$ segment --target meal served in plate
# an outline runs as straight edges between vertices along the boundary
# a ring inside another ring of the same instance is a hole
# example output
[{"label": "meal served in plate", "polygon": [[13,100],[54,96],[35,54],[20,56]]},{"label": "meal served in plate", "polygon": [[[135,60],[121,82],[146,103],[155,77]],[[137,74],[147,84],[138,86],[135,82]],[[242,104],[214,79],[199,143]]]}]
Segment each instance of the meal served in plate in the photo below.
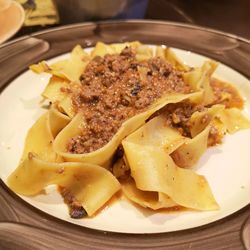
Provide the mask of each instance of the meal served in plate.
[{"label": "meal served in plate", "polygon": [[77,218],[94,215],[120,190],[131,201],[141,206],[155,210],[174,207],[183,207],[203,211],[220,209],[204,176],[199,175],[192,169],[208,147],[220,144],[226,132],[233,133],[240,129],[250,128],[250,121],[241,113],[244,103],[236,88],[213,77],[217,62],[207,61],[199,67],[193,68],[182,63],[176,56],[171,49],[159,46],[150,47],[137,42],[107,45],[99,42],[90,53],[84,51],[80,46],[76,46],[68,59],[49,65],[44,61],[30,67],[36,73],[46,72],[52,75],[41,96],[48,102],[48,110],[39,118],[28,132],[22,156],[18,168],[8,177],[8,184],[11,189],[21,195],[31,196],[41,193],[48,185],[56,185],[69,209],[70,217]]}]

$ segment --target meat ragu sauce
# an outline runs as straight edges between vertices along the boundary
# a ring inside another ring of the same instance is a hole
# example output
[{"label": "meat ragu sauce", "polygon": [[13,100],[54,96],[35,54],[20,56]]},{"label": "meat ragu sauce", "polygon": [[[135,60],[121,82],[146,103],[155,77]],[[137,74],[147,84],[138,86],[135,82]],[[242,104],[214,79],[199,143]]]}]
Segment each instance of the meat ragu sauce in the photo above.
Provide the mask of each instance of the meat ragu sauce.
[{"label": "meat ragu sauce", "polygon": [[220,103],[226,106],[226,108],[230,108],[234,107],[240,109],[242,109],[244,105],[244,102],[238,91],[238,90],[228,83],[224,82],[214,78],[212,78],[210,83],[212,88],[215,95],[215,99],[214,104]]},{"label": "meat ragu sauce", "polygon": [[[204,111],[212,105],[219,104],[225,105],[226,108],[231,108],[236,107],[234,108],[242,109],[244,105],[244,102],[237,89],[228,83],[219,80],[214,78],[212,78],[210,83],[213,90],[215,99],[213,103],[207,107],[200,105],[196,105],[186,101],[174,104],[169,104],[161,110],[157,112],[158,113],[154,115],[160,114],[164,114],[167,119],[167,125],[176,128],[183,136],[191,138],[190,128],[191,124],[190,123],[190,119],[193,113],[197,111]],[[211,128],[209,134],[208,142],[208,146],[213,146],[221,143],[223,138],[224,134],[216,128],[216,126],[211,125]],[[203,122],[206,123],[207,116],[204,115]]]},{"label": "meat ragu sauce", "polygon": [[81,90],[73,97],[73,103],[78,110],[82,110],[87,123],[87,128],[84,134],[71,139],[68,145],[68,151],[74,153],[87,153],[99,149],[107,143],[117,131],[123,122],[134,115],[143,111],[157,99],[166,93],[188,93],[192,90],[183,80],[181,72],[176,70],[173,66],[162,59],[158,57],[153,58],[146,61],[138,61],[132,48],[126,47],[120,54],[106,55],[103,57],[96,57],[90,61],[81,77]]},{"label": "meat ragu sauce", "polygon": [[[206,110],[208,108],[207,107],[200,105],[195,105],[187,101],[184,101],[179,103],[173,104],[169,104],[157,113],[159,114],[159,113],[163,114],[166,118],[166,124],[171,127],[176,128],[180,133],[182,135],[186,137],[192,138],[190,130],[191,126],[190,119],[193,113],[197,111],[201,112]],[[221,143],[223,138],[224,134],[214,126],[211,123],[211,128],[209,133],[208,142],[208,146],[213,146]],[[209,118],[208,116],[204,115],[202,123],[206,123]]]},{"label": "meat ragu sauce", "polygon": [[[103,57],[95,57],[87,66],[81,77],[81,88],[79,92],[74,94],[73,103],[77,110],[81,110],[84,114],[87,124],[87,128],[83,134],[72,138],[69,142],[68,147],[68,151],[72,153],[88,153],[96,150],[108,143],[124,121],[138,113],[143,111],[158,98],[167,93],[190,93],[191,89],[184,81],[182,77],[182,72],[178,71],[170,64],[158,57],[155,57],[146,61],[138,61],[132,48],[126,47],[120,54],[106,55]],[[163,113],[166,115],[168,125],[177,128],[183,136],[190,137],[189,120],[192,114],[196,111],[201,111],[207,108],[201,105],[197,106],[188,102],[183,102],[175,104],[170,104],[160,111],[155,114]],[[237,90],[232,86],[216,79],[211,79],[211,86],[215,95],[215,100],[213,104],[223,103],[227,108],[233,107],[242,108],[244,103]],[[212,126],[209,137],[209,147],[221,142],[223,135],[214,127]]]}]

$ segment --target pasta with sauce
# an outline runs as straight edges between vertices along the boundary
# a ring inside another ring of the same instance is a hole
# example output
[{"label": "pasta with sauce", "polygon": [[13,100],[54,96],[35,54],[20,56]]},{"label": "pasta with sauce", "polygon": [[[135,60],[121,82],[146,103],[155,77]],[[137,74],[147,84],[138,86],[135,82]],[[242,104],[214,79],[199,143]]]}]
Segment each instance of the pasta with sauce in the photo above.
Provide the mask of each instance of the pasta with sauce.
[{"label": "pasta with sauce", "polygon": [[203,211],[220,209],[205,177],[197,174],[192,168],[198,161],[207,148],[221,143],[225,134],[250,127],[250,122],[241,112],[244,103],[237,90],[229,84],[212,77],[218,63],[209,60],[200,67],[192,68],[184,64],[176,56],[171,49],[158,46],[154,49],[138,42],[107,45],[99,42],[89,54],[78,45],[74,48],[68,59],[49,65],[44,61],[29,67],[36,73],[46,72],[52,75],[42,95],[51,104],[48,110],[39,118],[28,132],[22,156],[18,168],[8,177],[8,184],[11,189],[20,194],[29,196],[36,195],[50,185],[56,185],[69,209],[70,217],[79,218],[86,216],[93,216],[119,189],[132,202],[154,210],[179,206]]}]

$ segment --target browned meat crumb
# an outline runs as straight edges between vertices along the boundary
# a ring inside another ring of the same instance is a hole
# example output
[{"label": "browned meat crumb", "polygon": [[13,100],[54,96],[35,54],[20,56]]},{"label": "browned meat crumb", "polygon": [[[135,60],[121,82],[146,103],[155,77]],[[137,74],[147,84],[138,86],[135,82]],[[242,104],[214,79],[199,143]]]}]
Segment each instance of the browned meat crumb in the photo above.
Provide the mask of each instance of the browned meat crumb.
[{"label": "browned meat crumb", "polygon": [[31,160],[33,159],[34,155],[32,152],[29,152],[28,155],[28,159]]},{"label": "browned meat crumb", "polygon": [[187,137],[191,137],[190,128],[190,119],[193,113],[197,111],[202,111],[206,108],[205,107],[201,105],[196,105],[188,101],[184,101],[179,103],[173,104],[169,104],[165,107],[159,111],[158,111],[156,115],[161,114],[163,114],[166,118],[167,125],[176,128],[183,136]]},{"label": "browned meat crumb", "polygon": [[64,199],[65,204],[67,204],[69,209],[69,213],[71,217],[76,219],[85,217],[86,215],[87,217],[87,213],[85,210],[82,206],[81,204],[75,197],[67,188],[59,186],[58,188],[60,192]]},{"label": "browned meat crumb", "polygon": [[220,131],[215,126],[211,126],[211,128],[209,132],[208,141],[208,146],[214,146],[222,143],[222,141],[224,134]]},{"label": "browned meat crumb", "polygon": [[[88,153],[96,150],[108,143],[124,121],[138,113],[142,112],[153,102],[164,94],[169,93],[190,93],[191,89],[183,80],[181,72],[177,70],[170,64],[158,57],[154,57],[147,61],[140,61],[136,60],[135,53],[132,48],[127,47],[119,54],[105,55],[104,58],[97,56],[89,63],[81,76],[81,86],[79,90],[73,94],[73,103],[76,109],[83,112],[87,123],[87,127],[81,135],[71,138],[68,144],[68,151],[72,153]],[[167,117],[167,123],[172,126],[178,129],[183,136],[191,137],[189,120],[192,114],[196,111],[200,111],[206,108],[200,105],[196,106],[190,103],[182,102],[182,103],[166,105],[164,111]],[[243,101],[236,89],[229,84],[220,81],[216,79],[211,79],[211,86],[215,95],[215,104],[219,103],[231,107],[243,108]],[[211,129],[209,136],[209,145],[213,145],[221,143],[222,136],[215,127]],[[61,91],[68,92],[67,88]],[[203,122],[205,123],[206,115]]]},{"label": "browned meat crumb", "polygon": [[68,151],[72,153],[86,153],[94,151],[100,148],[110,141],[121,125],[125,120],[144,110],[153,102],[164,94],[176,92],[181,93],[188,93],[191,91],[189,86],[183,81],[182,74],[171,65],[164,60],[158,57],[153,58],[147,61],[140,61],[136,60],[135,53],[130,47],[126,47],[120,54],[106,55],[103,57],[95,57],[87,66],[81,77],[81,89],[73,96],[73,103],[78,110],[82,110],[86,119],[87,127],[83,134],[73,138],[69,142],[68,147]]}]

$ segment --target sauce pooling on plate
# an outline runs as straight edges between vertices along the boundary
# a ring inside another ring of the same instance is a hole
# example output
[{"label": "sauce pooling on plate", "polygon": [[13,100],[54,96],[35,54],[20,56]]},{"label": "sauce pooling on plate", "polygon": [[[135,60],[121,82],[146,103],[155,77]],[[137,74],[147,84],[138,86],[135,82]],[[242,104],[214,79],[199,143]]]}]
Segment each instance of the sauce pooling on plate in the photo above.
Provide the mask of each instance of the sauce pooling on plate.
[{"label": "sauce pooling on plate", "polygon": [[222,104],[226,106],[226,108],[232,108],[234,107],[239,109],[243,109],[244,106],[244,102],[237,89],[230,84],[215,78],[212,78],[210,82],[210,84],[213,90],[215,97],[215,99],[214,104],[218,103]]}]

